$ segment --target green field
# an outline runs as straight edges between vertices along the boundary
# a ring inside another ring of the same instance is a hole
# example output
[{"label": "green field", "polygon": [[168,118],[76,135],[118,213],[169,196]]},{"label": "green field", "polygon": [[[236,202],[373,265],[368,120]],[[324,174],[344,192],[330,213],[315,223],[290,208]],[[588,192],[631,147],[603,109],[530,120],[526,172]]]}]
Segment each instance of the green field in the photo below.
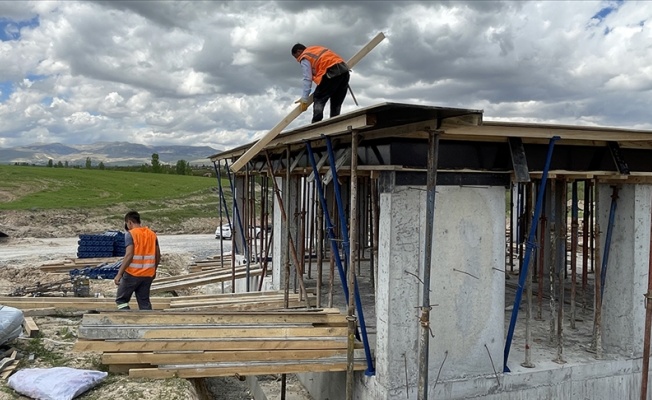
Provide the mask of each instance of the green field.
[{"label": "green field", "polygon": [[[107,170],[55,168],[20,166],[0,166],[0,210],[94,209],[98,210],[110,208],[119,205],[132,209],[147,209],[152,214],[174,221],[190,217],[204,217],[217,216],[218,198],[216,190],[217,182],[215,178],[181,175],[161,174]],[[228,181],[223,181],[223,186],[228,188]]]}]

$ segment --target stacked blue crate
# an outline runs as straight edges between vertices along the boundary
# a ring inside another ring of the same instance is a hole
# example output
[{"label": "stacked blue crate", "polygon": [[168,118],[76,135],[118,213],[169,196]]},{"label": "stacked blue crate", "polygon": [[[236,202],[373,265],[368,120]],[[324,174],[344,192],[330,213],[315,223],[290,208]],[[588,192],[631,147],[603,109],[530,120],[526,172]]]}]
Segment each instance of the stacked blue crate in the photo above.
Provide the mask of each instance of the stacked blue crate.
[{"label": "stacked blue crate", "polygon": [[85,277],[91,279],[114,279],[122,263],[122,260],[112,263],[104,263],[97,266],[91,266],[79,269],[74,269],[69,272],[71,278],[80,277]]},{"label": "stacked blue crate", "polygon": [[79,235],[77,255],[78,258],[92,258],[115,257],[121,257],[125,255],[124,237],[124,233],[117,231],[108,231],[102,234],[83,234]]}]

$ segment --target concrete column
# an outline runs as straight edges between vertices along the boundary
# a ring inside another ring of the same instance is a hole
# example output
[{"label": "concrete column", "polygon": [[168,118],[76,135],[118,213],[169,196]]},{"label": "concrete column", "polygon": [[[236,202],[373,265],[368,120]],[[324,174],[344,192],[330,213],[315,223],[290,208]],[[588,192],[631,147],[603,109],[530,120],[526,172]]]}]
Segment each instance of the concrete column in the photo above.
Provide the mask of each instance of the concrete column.
[{"label": "concrete column", "polygon": [[[605,283],[602,311],[602,331],[603,347],[606,353],[615,353],[631,357],[641,357],[643,353],[643,338],[645,315],[644,295],[647,291],[647,284],[650,240],[650,207],[652,196],[652,185],[642,185],[624,184],[619,190]],[[609,219],[612,191],[612,187],[605,184],[598,184],[598,192],[600,209],[596,211],[601,231],[601,249],[604,250]]]},{"label": "concrete column", "polygon": [[[503,360],[504,327],[505,187],[463,187],[441,186],[437,189],[431,281],[431,331],[429,358],[429,381],[432,389],[442,364],[440,380],[495,373],[494,368],[500,372]],[[419,312],[425,234],[426,194],[424,187],[393,187],[386,184],[380,196],[380,224],[377,305],[377,339],[376,350],[377,372],[373,389],[367,383],[365,391],[375,399],[416,398],[418,374]]]},{"label": "concrete column", "polygon": [[289,186],[285,178],[280,177],[275,177],[278,186],[288,220],[284,222],[282,216],[280,205],[275,194],[273,205],[274,209],[273,214],[273,226],[274,232],[272,240],[272,279],[271,284],[264,285],[271,290],[282,290],[285,277],[285,269],[286,261],[291,258],[288,253],[287,230],[289,225],[294,239],[296,236],[296,227],[293,223],[296,210],[294,198],[297,196],[296,189],[296,185],[292,182]]}]

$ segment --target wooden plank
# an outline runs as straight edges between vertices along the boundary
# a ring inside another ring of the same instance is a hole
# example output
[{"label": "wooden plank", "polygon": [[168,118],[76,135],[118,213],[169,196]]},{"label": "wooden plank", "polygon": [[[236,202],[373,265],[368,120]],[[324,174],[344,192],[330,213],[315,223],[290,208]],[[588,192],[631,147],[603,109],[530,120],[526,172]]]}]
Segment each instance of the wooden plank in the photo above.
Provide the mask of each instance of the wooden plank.
[{"label": "wooden plank", "polygon": [[31,338],[37,337],[39,335],[40,331],[37,325],[33,319],[34,318],[27,316],[29,317],[24,317],[23,323],[23,327],[27,336]]},{"label": "wooden plank", "polygon": [[[163,311],[177,311],[181,310],[194,311],[212,311],[216,310],[225,311],[245,311],[256,310],[260,311],[265,310],[280,310],[285,308],[285,304],[283,300],[273,301],[275,302],[270,301],[259,303],[238,303],[228,304],[206,305],[199,306],[175,307]],[[303,308],[305,305],[303,301],[294,300],[289,302],[288,308]]]},{"label": "wooden plank", "polygon": [[[165,282],[173,282],[179,280],[183,280],[192,279],[219,274],[224,274],[231,273],[233,270],[230,268],[222,268],[212,271],[203,271],[180,275],[176,275],[167,277],[156,278],[153,284],[157,284]],[[246,266],[236,266],[235,271],[237,273],[246,270]],[[259,269],[261,268],[260,264],[253,264],[249,266],[251,270]]]},{"label": "wooden plank", "polygon": [[140,325],[191,324],[197,325],[206,324],[215,325],[240,324],[253,321],[263,324],[278,323],[346,324],[346,315],[328,313],[288,312],[266,312],[212,313],[194,313],[150,312],[130,313],[114,312],[116,313],[84,314],[82,321],[83,326],[103,325],[101,326],[114,325],[136,324]]},{"label": "wooden plank", "polygon": [[261,350],[290,350],[313,349],[346,349],[347,343],[345,338],[323,337],[295,337],[281,340],[260,338],[245,339],[241,338],[223,339],[178,339],[174,340],[170,339],[115,340],[89,340],[79,339],[73,347],[74,351],[112,352],[183,351],[215,351],[219,350],[234,351]]},{"label": "wooden plank", "polygon": [[58,310],[54,307],[44,307],[44,308],[22,309],[24,317],[45,316],[49,316],[56,315]]},{"label": "wooden plank", "polygon": [[19,363],[19,360],[14,359],[11,363],[6,366],[0,373],[0,378],[4,380],[8,379],[9,376],[14,372],[17,367]]},{"label": "wooden plank", "polygon": [[[346,359],[339,358],[334,360],[303,360],[299,362],[256,363],[243,363],[220,366],[215,366],[205,365],[194,367],[190,366],[186,367],[146,368],[138,368],[130,369],[129,374],[130,377],[159,379],[166,378],[193,378],[227,376],[232,376],[236,373],[242,376],[253,375],[261,375],[291,373],[316,372],[324,372],[347,371],[347,364]],[[353,365],[353,369],[358,371],[366,369],[366,363],[362,360],[356,360]]]},{"label": "wooden plank", "polygon": [[455,136],[469,136],[506,138],[511,137],[548,139],[558,135],[562,140],[615,141],[621,142],[632,141],[650,141],[652,135],[649,132],[625,129],[582,126],[571,126],[505,122],[485,121],[479,126],[463,125],[449,122],[444,120],[440,129],[448,135]]},{"label": "wooden plank", "polygon": [[[234,275],[230,273],[211,273],[201,277],[189,279],[179,279],[175,281],[159,283],[155,281],[151,286],[150,293],[157,293],[191,287],[227,281],[231,279],[235,276],[235,280],[248,277],[245,271],[240,271]],[[249,275],[253,277],[261,275],[262,269],[259,268],[250,270]]]},{"label": "wooden plank", "polygon": [[346,349],[338,349],[318,350],[314,349],[300,350],[290,349],[292,350],[242,351],[235,352],[231,350],[217,351],[209,351],[162,353],[139,353],[135,352],[125,353],[104,353],[102,356],[102,364],[128,364],[145,363],[153,365],[178,364],[193,364],[213,362],[275,361],[288,360],[311,360],[317,358],[331,357],[341,355],[346,355]]},{"label": "wooden plank", "polygon": [[[300,104],[298,105],[270,131],[261,138],[230,166],[231,170],[235,172],[239,170],[255,156],[273,139],[287,126],[302,113]],[[348,67],[351,69],[386,37],[382,32],[377,35],[366,45],[352,57],[347,62]],[[312,104],[312,94],[309,99],[308,105]]]},{"label": "wooden plank", "polygon": [[127,365],[121,364],[115,364],[109,365],[109,372],[116,374],[129,374],[130,370],[133,369],[137,369],[148,368],[151,366],[148,364],[136,363],[138,364],[131,364]]},{"label": "wooden plank", "polygon": [[269,327],[264,329],[259,326],[222,327],[216,326],[212,327],[198,326],[190,327],[186,325],[178,328],[171,326],[160,327],[144,326],[130,326],[123,327],[90,327],[80,326],[78,330],[78,338],[83,339],[141,339],[192,338],[223,338],[227,337],[250,338],[280,338],[330,336],[345,337],[347,333],[347,327],[307,327],[303,326],[281,327]]},{"label": "wooden plank", "polygon": [[[108,311],[116,311],[116,305],[114,299],[101,299],[104,301],[94,301],[100,299],[88,298],[75,298],[71,301],[64,298],[59,298],[49,297],[46,301],[38,300],[43,298],[34,297],[26,298],[14,298],[7,300],[0,300],[0,304],[20,309],[28,309],[41,308],[45,304],[54,307],[57,314],[72,310],[85,311],[91,310]],[[164,300],[155,300],[152,297],[152,304],[154,309],[160,310],[169,308],[169,297]],[[133,309],[137,309],[137,303],[134,299],[130,304]]]}]

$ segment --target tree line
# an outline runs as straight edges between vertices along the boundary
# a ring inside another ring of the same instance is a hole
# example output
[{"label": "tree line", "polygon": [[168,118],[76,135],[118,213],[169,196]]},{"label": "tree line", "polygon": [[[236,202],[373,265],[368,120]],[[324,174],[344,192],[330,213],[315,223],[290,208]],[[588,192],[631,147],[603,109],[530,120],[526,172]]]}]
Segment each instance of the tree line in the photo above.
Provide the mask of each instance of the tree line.
[{"label": "tree line", "polygon": [[[196,175],[213,176],[214,172],[213,167],[204,165],[198,166],[193,166],[185,160],[178,160],[175,165],[161,163],[158,153],[153,153],[151,157],[151,163],[147,164],[128,166],[107,166],[101,161],[94,165],[90,157],[86,158],[83,168],[88,169],[94,169],[105,170],[105,169],[136,172],[142,172],[168,174],[187,175]],[[82,165],[72,165],[67,161],[59,161],[55,163],[53,159],[49,159],[45,167],[52,168],[70,168],[81,169]],[[27,163],[20,163],[16,162],[15,165],[30,165]]]}]

